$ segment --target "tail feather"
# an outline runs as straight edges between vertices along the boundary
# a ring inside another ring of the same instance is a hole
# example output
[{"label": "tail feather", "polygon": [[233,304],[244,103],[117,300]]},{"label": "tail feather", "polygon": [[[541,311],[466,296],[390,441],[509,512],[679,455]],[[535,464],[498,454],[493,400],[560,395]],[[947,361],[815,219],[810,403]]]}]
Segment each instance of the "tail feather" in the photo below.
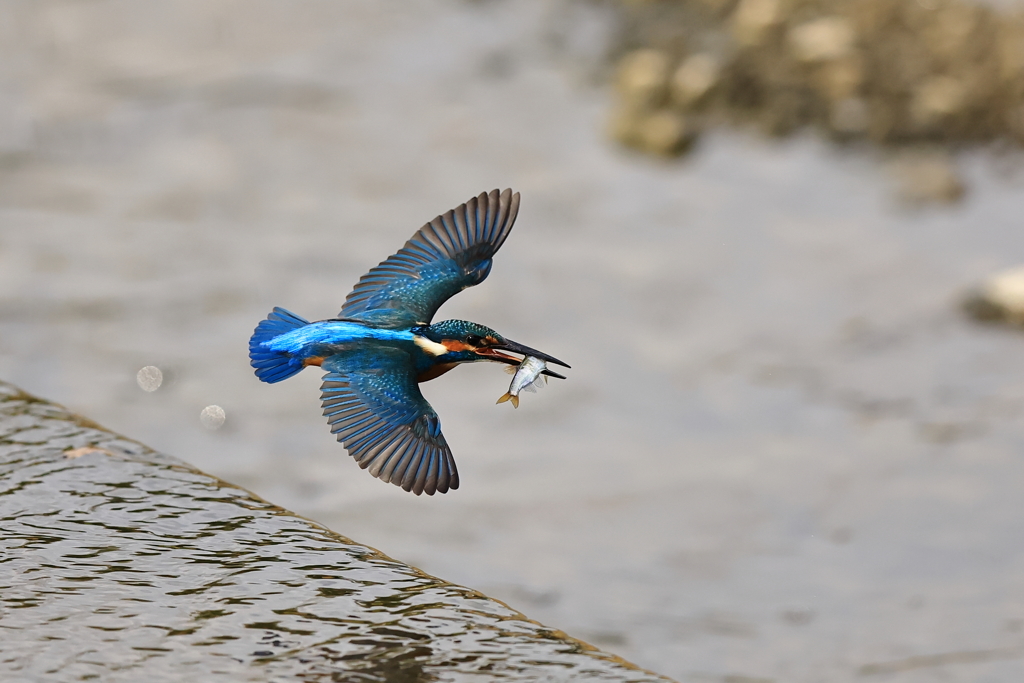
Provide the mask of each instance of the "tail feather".
[{"label": "tail feather", "polygon": [[256,376],[263,382],[274,383],[284,380],[302,370],[304,366],[303,360],[293,357],[286,353],[269,349],[264,344],[280,335],[309,324],[308,321],[282,308],[275,307],[265,320],[260,322],[249,341],[249,352],[251,364],[255,369]]}]

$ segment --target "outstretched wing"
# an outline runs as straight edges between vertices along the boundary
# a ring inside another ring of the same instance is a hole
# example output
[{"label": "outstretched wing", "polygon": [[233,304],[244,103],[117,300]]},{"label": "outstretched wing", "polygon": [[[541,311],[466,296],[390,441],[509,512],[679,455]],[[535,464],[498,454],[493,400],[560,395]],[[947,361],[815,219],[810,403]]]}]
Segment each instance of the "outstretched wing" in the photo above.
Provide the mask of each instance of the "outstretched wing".
[{"label": "outstretched wing", "polygon": [[452,454],[442,434],[438,417],[418,388],[411,359],[405,352],[393,348],[379,347],[327,357],[321,366],[328,371],[322,385],[322,406],[334,433],[362,468],[384,481],[400,486],[405,490],[432,495],[437,491],[444,493],[459,486],[458,474]]},{"label": "outstretched wing", "polygon": [[430,323],[437,309],[449,298],[465,288],[479,284],[489,275],[493,257],[508,236],[517,215],[520,196],[507,189],[502,192],[483,193],[425,225],[396,253],[371,270],[361,278],[346,299],[339,317],[358,320],[385,327],[397,328]]}]

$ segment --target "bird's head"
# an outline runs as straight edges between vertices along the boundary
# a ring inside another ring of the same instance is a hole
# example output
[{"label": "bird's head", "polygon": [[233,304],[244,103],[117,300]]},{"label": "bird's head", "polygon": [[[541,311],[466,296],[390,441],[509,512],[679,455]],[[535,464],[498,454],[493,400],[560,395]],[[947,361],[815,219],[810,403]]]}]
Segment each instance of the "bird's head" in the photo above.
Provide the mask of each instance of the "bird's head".
[{"label": "bird's head", "polygon": [[[549,355],[505,338],[492,329],[474,322],[459,320],[445,320],[421,329],[420,335],[428,341],[429,346],[424,347],[427,352],[435,355],[437,363],[456,363],[480,361],[494,361],[517,366],[524,359],[509,355],[508,352],[537,357],[549,363],[570,367],[565,363]],[[562,377],[556,373],[547,372],[553,376]]]}]

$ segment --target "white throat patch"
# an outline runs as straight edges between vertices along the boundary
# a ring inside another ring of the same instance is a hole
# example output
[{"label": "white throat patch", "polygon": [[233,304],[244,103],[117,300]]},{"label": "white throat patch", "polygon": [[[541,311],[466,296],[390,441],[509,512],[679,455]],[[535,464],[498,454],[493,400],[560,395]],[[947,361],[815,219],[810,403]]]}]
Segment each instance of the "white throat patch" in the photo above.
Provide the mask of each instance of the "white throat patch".
[{"label": "white throat patch", "polygon": [[427,353],[435,357],[444,355],[449,353],[449,349],[442,344],[434,342],[427,338],[419,335],[414,335],[413,340],[415,344],[421,348]]}]

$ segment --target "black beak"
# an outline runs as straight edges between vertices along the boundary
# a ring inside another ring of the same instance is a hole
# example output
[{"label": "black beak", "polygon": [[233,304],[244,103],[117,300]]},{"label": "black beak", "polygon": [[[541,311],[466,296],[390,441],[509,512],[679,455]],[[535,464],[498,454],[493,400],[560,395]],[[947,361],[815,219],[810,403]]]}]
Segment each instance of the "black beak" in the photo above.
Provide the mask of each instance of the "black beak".
[{"label": "black beak", "polygon": [[[484,348],[488,350],[502,350],[527,356],[532,356],[547,362],[568,368],[572,367],[558,359],[537,350],[506,339],[504,343],[494,344]],[[486,354],[488,358],[494,360],[512,365],[519,365],[523,359],[512,358],[503,354],[494,353],[492,354]],[[542,374],[562,379],[566,378],[561,374],[545,369]]]}]

